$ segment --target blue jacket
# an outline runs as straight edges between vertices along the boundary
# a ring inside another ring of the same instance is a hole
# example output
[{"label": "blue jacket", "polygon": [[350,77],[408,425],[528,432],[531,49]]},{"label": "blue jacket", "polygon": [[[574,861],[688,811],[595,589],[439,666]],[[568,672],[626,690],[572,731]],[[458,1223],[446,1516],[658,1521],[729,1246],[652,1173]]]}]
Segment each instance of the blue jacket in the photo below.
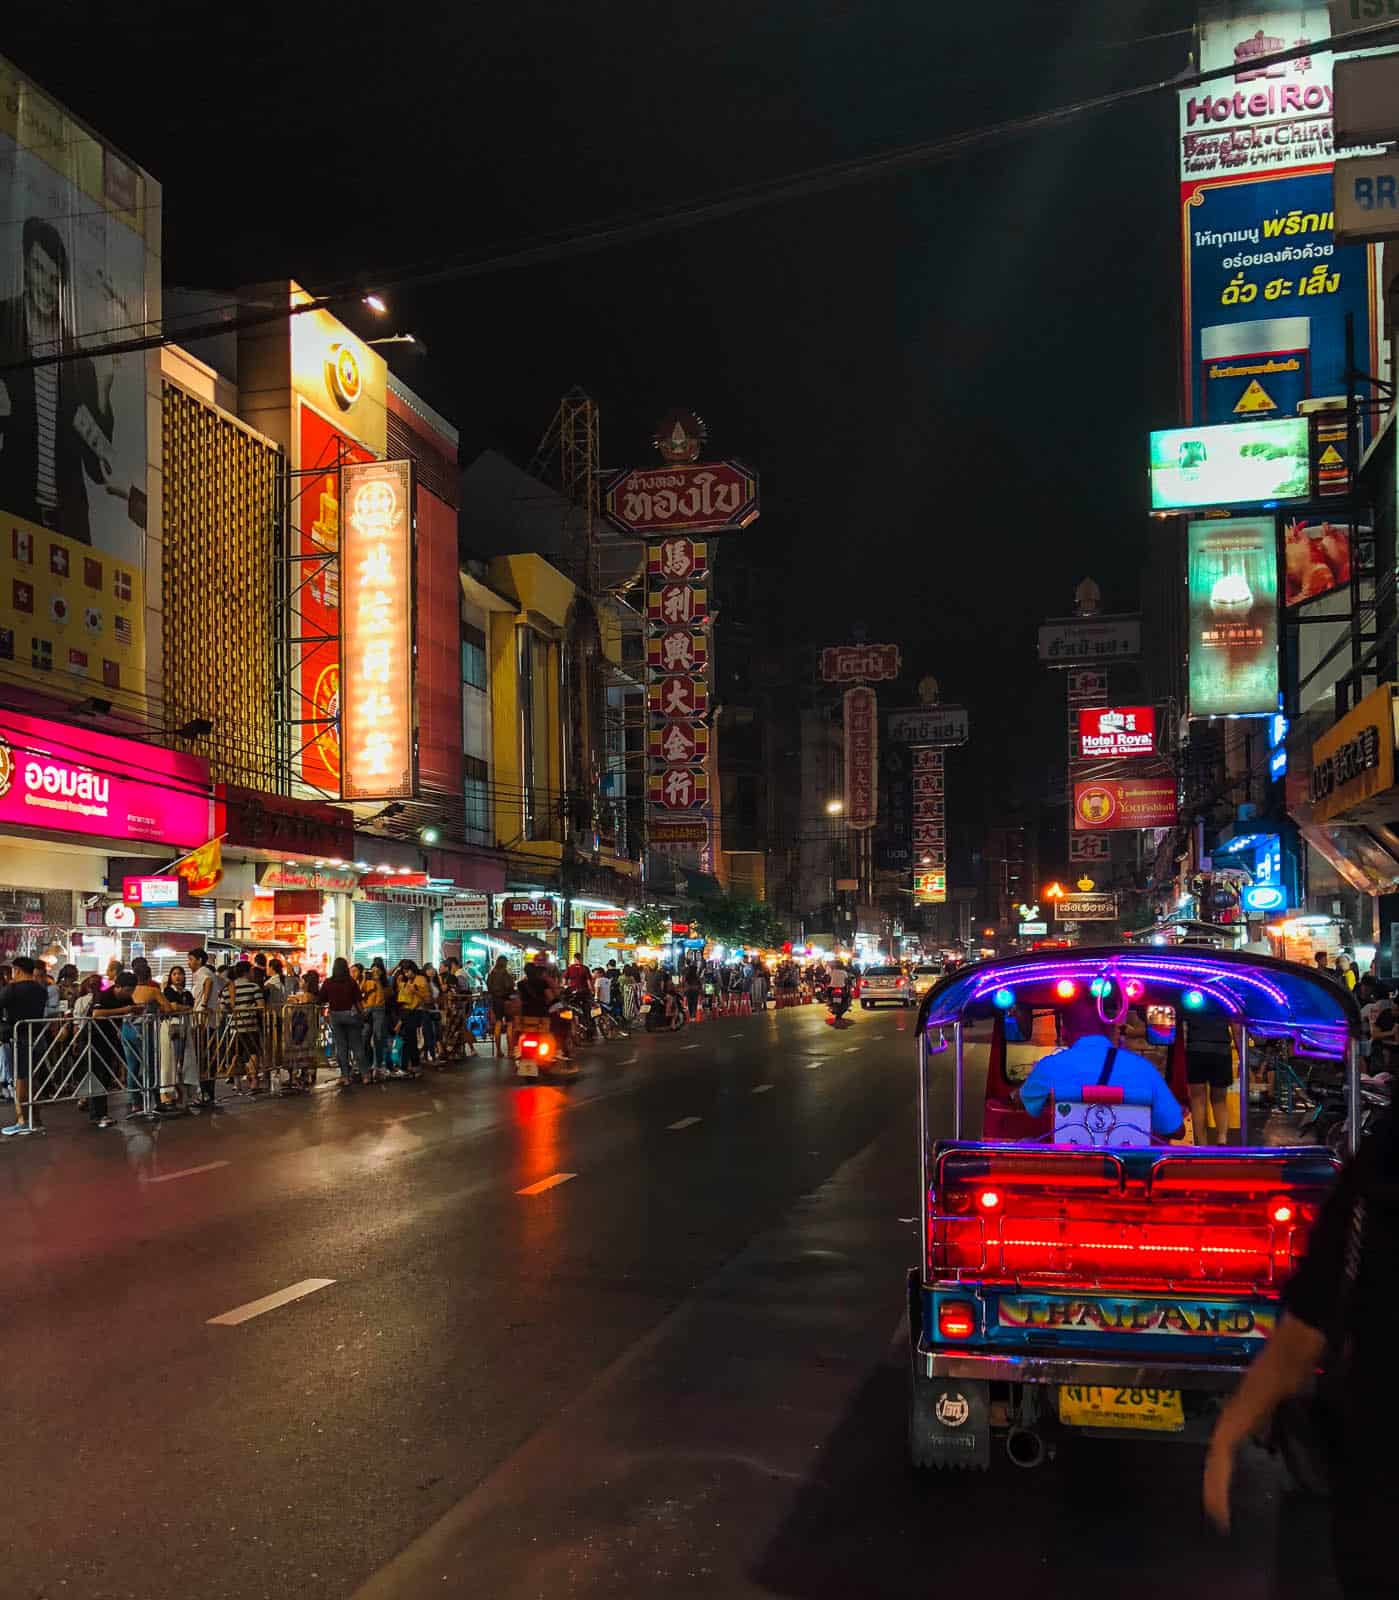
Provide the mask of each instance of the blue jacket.
[{"label": "blue jacket", "polygon": [[[1080,1100],[1082,1085],[1097,1083],[1111,1042],[1102,1035],[1090,1035],[1078,1040],[1073,1046],[1040,1059],[1020,1089],[1021,1103],[1031,1115],[1039,1116],[1051,1100]],[[1119,1047],[1106,1084],[1121,1089],[1127,1102],[1151,1106],[1151,1130],[1157,1137],[1170,1138],[1181,1131],[1184,1121],[1182,1109],[1162,1075],[1150,1061],[1132,1051]]]}]

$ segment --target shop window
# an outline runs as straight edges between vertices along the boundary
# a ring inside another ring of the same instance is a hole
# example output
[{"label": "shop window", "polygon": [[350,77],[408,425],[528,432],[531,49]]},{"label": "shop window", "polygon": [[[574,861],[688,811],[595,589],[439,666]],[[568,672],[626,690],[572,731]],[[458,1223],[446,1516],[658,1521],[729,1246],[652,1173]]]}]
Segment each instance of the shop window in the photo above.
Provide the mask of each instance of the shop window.
[{"label": "shop window", "polygon": [[465,835],[468,842],[489,845],[492,841],[488,770],[484,763],[467,755],[464,759],[465,770],[464,789]]},{"label": "shop window", "polygon": [[477,690],[484,691],[488,689],[487,664],[484,632],[464,622],[461,628],[461,675],[463,684]]}]

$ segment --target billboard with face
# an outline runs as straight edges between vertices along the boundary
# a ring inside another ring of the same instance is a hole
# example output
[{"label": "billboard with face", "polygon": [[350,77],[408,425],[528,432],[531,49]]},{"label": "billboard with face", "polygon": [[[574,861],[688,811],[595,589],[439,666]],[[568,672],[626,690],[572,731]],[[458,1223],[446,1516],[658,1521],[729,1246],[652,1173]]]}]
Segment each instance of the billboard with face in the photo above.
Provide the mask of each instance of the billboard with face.
[{"label": "billboard with face", "polygon": [[105,354],[103,345],[142,334],[159,314],[159,186],[76,122],[6,62],[0,59],[0,572],[0,676],[119,699],[145,692],[146,535],[149,518],[147,412],[148,371],[159,370],[149,353]]}]

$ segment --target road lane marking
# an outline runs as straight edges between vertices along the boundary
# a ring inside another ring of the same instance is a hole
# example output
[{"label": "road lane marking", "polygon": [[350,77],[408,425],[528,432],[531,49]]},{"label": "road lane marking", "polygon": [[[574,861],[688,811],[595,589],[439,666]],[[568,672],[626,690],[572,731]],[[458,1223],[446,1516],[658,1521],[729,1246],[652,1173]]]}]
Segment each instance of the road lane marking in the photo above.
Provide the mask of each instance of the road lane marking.
[{"label": "road lane marking", "polygon": [[519,1196],[531,1196],[539,1194],[565,1183],[577,1175],[570,1172],[559,1172],[515,1192]]},{"label": "road lane marking", "polygon": [[853,1045],[846,1048],[845,1053],[854,1053],[862,1047],[858,1045]]},{"label": "road lane marking", "polygon": [[142,1177],[141,1181],[150,1184],[162,1183],[227,1167],[231,1164],[228,1160],[218,1160],[204,1164],[153,1177]]},{"label": "road lane marking", "polygon": [[627,1063],[633,1062],[639,1059],[639,1052],[634,1052],[625,1059]]},{"label": "road lane marking", "polygon": [[699,1044],[688,1044],[680,1048],[687,1051],[700,1048]]},{"label": "road lane marking", "polygon": [[387,1122],[391,1125],[437,1114],[436,1107],[389,1118]]},{"label": "road lane marking", "polygon": [[669,1125],[667,1131],[679,1131],[699,1123],[702,1119],[697,1116],[689,1116],[678,1120]]},{"label": "road lane marking", "polygon": [[325,1278],[308,1278],[281,1290],[208,1320],[208,1325],[236,1326],[258,1316],[309,1295],[333,1284],[336,1280]]},{"label": "road lane marking", "polygon": [[752,1094],[760,1094],[772,1090],[775,1086],[771,1083],[765,1083],[756,1086],[751,1090]]}]

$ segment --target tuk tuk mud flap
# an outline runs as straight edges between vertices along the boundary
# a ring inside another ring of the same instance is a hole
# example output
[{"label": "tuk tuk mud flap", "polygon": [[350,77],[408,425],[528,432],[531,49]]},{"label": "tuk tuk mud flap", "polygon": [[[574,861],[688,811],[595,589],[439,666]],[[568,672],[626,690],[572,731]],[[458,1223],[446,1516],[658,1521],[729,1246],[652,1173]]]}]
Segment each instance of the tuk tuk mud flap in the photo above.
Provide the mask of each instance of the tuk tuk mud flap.
[{"label": "tuk tuk mud flap", "polygon": [[989,1470],[991,1450],[989,1383],[978,1380],[926,1377],[915,1368],[910,1405],[910,1442],[917,1465],[970,1470]]}]

